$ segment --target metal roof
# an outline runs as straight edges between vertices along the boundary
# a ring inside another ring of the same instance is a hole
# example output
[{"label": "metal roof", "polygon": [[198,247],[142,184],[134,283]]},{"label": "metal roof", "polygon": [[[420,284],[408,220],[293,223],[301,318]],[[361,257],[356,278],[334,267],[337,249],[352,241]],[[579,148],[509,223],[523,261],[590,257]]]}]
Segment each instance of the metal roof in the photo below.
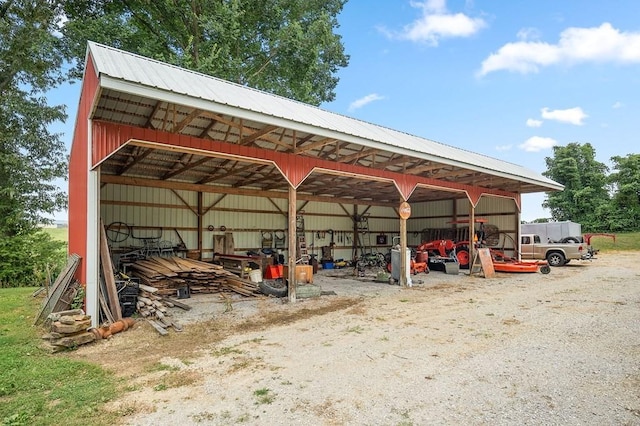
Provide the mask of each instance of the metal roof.
[{"label": "metal roof", "polygon": [[328,111],[313,106],[95,43],[89,41],[88,52],[92,58],[102,89],[93,118],[138,126],[144,126],[241,144],[244,129],[251,129],[257,136],[251,142],[260,147],[281,150],[328,159],[451,181],[455,181],[520,193],[561,190],[563,186],[525,167]]}]

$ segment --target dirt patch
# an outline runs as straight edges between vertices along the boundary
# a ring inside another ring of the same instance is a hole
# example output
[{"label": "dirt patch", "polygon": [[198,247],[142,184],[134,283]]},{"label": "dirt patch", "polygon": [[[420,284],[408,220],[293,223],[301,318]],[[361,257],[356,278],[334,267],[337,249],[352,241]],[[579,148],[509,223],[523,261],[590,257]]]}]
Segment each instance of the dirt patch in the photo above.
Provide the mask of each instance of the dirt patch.
[{"label": "dirt patch", "polygon": [[101,363],[118,375],[129,386],[123,398],[109,407],[121,414],[122,424],[138,425],[179,424],[519,424],[639,424],[640,334],[640,253],[604,254],[592,262],[576,262],[547,274],[500,275],[492,279],[434,272],[417,276],[411,289],[345,277],[316,276],[316,283],[337,294],[290,304],[274,299],[235,301],[230,305],[192,298],[195,312],[184,313],[185,331],[162,337],[143,324],[104,342],[78,349],[72,356]]},{"label": "dirt patch", "polygon": [[[290,305],[283,299],[261,297],[254,299],[236,299],[232,304],[233,308],[225,313],[220,314],[213,319],[196,321],[186,312],[174,309],[173,316],[186,326],[182,332],[173,332],[166,336],[160,336],[144,321],[139,321],[133,329],[96,344],[86,346],[75,352],[70,353],[71,357],[97,363],[122,378],[135,378],[142,375],[166,357],[188,360],[198,356],[203,346],[213,345],[232,335],[263,330],[353,307],[362,303],[362,299],[353,297],[319,299]],[[218,295],[198,295],[198,303],[202,304],[209,300],[213,303]]]}]

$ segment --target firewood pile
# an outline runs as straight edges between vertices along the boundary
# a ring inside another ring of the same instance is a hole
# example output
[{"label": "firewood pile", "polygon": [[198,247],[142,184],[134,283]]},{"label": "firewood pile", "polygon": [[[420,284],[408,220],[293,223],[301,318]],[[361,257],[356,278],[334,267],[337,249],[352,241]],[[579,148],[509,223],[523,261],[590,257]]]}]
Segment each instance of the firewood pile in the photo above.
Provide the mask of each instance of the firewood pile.
[{"label": "firewood pile", "polygon": [[167,329],[171,327],[176,331],[180,332],[184,329],[181,324],[172,318],[172,314],[169,308],[177,307],[189,311],[191,307],[178,301],[162,295],[159,293],[159,289],[145,284],[140,284],[139,289],[140,291],[137,298],[137,311],[140,316],[144,318],[162,335],[167,334]]},{"label": "firewood pile", "polygon": [[137,261],[130,265],[132,275],[140,279],[140,283],[157,289],[157,294],[161,296],[172,296],[177,294],[179,289],[188,288],[190,293],[214,293],[231,291],[246,296],[255,296],[259,292],[257,284],[241,278],[229,271],[225,270],[222,266],[196,260],[176,257],[152,257]]}]

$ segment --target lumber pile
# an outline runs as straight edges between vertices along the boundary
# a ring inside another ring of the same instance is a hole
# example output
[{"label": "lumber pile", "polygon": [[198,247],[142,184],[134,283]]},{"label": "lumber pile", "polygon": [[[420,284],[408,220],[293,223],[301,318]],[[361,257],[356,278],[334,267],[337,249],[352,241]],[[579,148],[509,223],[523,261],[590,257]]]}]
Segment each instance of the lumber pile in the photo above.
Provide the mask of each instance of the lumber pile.
[{"label": "lumber pile", "polygon": [[[36,325],[42,323],[49,314],[69,308],[69,300],[73,300],[77,291],[78,286],[73,285],[73,277],[79,265],[81,257],[75,253],[68,256],[66,267],[59,274],[55,281],[48,290],[48,294],[44,301],[39,313],[36,315],[34,323]],[[70,290],[74,293],[68,294]]]},{"label": "lumber pile", "polygon": [[122,319],[122,313],[116,285],[111,255],[106,235],[106,231],[102,219],[100,219],[100,261],[101,271],[99,291],[98,292],[101,318],[109,323],[113,323]]},{"label": "lumber pile", "polygon": [[254,296],[257,292],[257,284],[241,279],[231,272],[226,270],[222,266],[191,259],[185,259],[177,257],[151,257],[146,259],[137,261],[131,265],[133,275],[140,279],[141,283],[156,288],[159,295],[164,296],[176,295],[181,288],[188,288],[190,293],[213,293],[231,291],[247,296]]},{"label": "lumber pile", "polygon": [[248,280],[240,278],[235,275],[231,275],[233,276],[227,277],[225,284],[223,286],[223,290],[228,290],[249,297],[254,296],[260,292],[258,284]]},{"label": "lumber pile", "polygon": [[168,308],[177,307],[187,310],[192,309],[189,306],[161,295],[159,289],[145,284],[140,284],[139,289],[140,291],[137,298],[137,311],[141,317],[146,318],[149,323],[162,335],[166,335],[169,327],[179,332],[183,330],[182,325],[172,318],[172,314]]}]

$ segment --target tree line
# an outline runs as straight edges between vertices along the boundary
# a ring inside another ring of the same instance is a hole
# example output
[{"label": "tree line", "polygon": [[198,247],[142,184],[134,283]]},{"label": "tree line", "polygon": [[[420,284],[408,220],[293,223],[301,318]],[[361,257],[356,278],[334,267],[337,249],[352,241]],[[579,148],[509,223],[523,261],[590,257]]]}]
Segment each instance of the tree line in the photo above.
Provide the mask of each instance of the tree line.
[{"label": "tree line", "polygon": [[590,143],[571,143],[565,146],[554,146],[553,156],[545,158],[547,170],[543,175],[565,186],[564,190],[547,193],[542,207],[550,209],[552,221],[569,221],[580,223],[585,232],[628,232],[640,230],[640,154],[631,153],[625,156],[615,156],[611,158],[611,168],[595,159],[596,151]]},{"label": "tree line", "polygon": [[[0,3],[0,287],[40,284],[50,267],[59,268],[64,262],[65,254],[61,245],[39,230],[39,224],[48,222],[46,217],[67,207],[67,195],[52,182],[61,178],[66,179],[68,159],[62,135],[51,131],[52,125],[68,119],[65,105],[50,105],[46,93],[64,83],[81,79],[88,39],[97,42],[314,105],[333,101],[338,80],[336,73],[348,65],[349,59],[337,30],[337,17],[347,0],[5,0]],[[545,203],[555,220],[571,220],[583,223],[586,229],[614,231],[638,229],[638,176],[640,168],[638,155],[612,158],[615,172],[607,175],[608,168],[594,160],[595,153],[590,145],[571,144],[566,147],[555,147],[553,158],[547,159],[547,176],[565,185],[565,191],[549,194]]]},{"label": "tree line", "polygon": [[101,43],[314,105],[332,101],[335,97],[338,70],[347,66],[349,58],[337,32],[337,17],[347,0],[0,0],[0,287],[40,284],[49,269],[54,273],[64,264],[65,253],[62,246],[40,230],[38,225],[49,221],[47,217],[67,207],[67,195],[52,182],[61,178],[66,179],[68,160],[62,136],[50,130],[52,124],[68,120],[65,105],[49,105],[46,93],[65,82],[79,80],[82,75],[88,39]]}]

